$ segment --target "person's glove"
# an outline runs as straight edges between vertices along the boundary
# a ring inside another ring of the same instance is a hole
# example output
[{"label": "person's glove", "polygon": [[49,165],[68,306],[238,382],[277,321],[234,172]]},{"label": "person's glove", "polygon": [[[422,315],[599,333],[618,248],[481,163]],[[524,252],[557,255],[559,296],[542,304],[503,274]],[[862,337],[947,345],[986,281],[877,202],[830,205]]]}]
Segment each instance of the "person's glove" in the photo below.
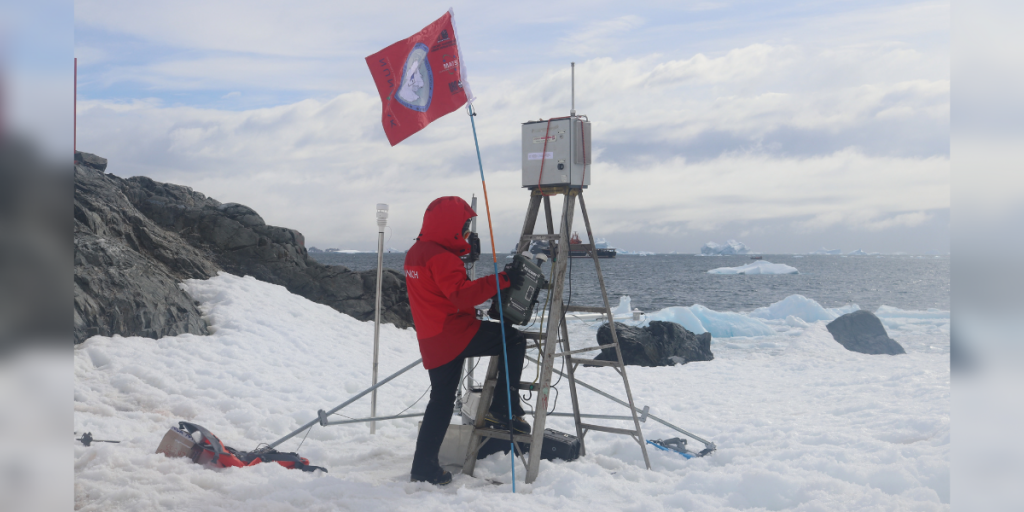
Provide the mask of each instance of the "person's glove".
[{"label": "person's glove", "polygon": [[510,283],[510,288],[517,289],[523,285],[525,281],[525,277],[520,269],[518,269],[510,263],[505,266],[504,272]]}]

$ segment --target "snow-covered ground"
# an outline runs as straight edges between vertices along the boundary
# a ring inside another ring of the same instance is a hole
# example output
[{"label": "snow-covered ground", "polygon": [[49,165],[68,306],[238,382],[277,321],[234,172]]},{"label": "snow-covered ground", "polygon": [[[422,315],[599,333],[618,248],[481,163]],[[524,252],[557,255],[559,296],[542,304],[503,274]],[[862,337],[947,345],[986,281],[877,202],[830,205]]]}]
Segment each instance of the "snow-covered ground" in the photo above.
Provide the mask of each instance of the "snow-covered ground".
[{"label": "snow-covered ground", "polygon": [[786,274],[798,274],[798,269],[789,265],[772,263],[768,261],[761,260],[735,267],[722,267],[714,269],[708,271],[709,274],[736,275],[754,275],[769,274],[773,275]]},{"label": "snow-covered ground", "polygon": [[[948,510],[950,462],[949,313],[940,311],[912,312],[884,307],[877,312],[891,335],[908,350],[905,356],[870,356],[846,351],[826,332],[824,319],[856,307],[828,310],[799,295],[748,314],[702,311],[716,331],[741,318],[766,327],[760,336],[714,337],[715,360],[671,367],[627,368],[635,400],[659,417],[717,443],[717,453],[689,461],[676,454],[649,449],[653,470],[646,471],[639,448],[630,438],[593,432],[587,436],[587,456],[572,463],[543,461],[537,482],[523,484],[524,467],[517,465],[517,494],[512,494],[509,458],[496,453],[476,466],[478,479],[456,473],[454,483],[442,488],[408,481],[418,419],[379,422],[376,436],[363,424],[312,428],[298,450],[314,464],[328,467],[328,474],[287,470],[275,464],[215,470],[153,453],[163,434],[181,419],[200,423],[235,448],[248,450],[277,439],[370,385],[373,326],[254,279],[222,274],[210,280],[187,282],[188,291],[200,302],[214,329],[211,336],[184,335],[160,339],[95,337],[75,347],[75,431],[91,431],[96,438],[122,440],[121,444],[75,445],[75,500],[78,510],[126,510],[610,510]],[[429,378],[420,366],[380,389],[378,415],[422,410]],[[414,332],[384,325],[381,330],[380,376],[388,375],[419,358]],[[580,368],[577,378],[614,393],[622,386],[609,368]],[[582,389],[581,402],[584,412],[624,414],[625,409]],[[572,321],[569,334],[577,347],[593,339],[599,323]],[[678,433],[649,420],[643,427],[647,439],[674,438]],[[369,400],[365,398],[340,412],[351,417],[368,416]],[[572,433],[570,420],[551,417],[549,427]],[[571,411],[569,393],[561,393],[556,408]],[[301,435],[278,447],[285,451],[297,450]],[[534,367],[525,369],[523,380],[533,379]],[[492,486],[485,478],[506,483]]]}]

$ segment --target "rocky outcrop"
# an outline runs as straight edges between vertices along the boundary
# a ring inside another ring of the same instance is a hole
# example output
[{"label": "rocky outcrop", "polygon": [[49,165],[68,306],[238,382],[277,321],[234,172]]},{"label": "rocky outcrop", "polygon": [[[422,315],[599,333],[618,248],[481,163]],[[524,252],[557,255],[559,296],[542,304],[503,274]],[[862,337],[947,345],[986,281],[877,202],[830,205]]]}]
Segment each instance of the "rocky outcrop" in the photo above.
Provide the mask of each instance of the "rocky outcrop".
[{"label": "rocky outcrop", "polygon": [[[192,300],[177,285],[186,278],[207,279],[221,270],[284,286],[290,291],[362,320],[373,320],[376,271],[354,272],[339,266],[324,266],[309,258],[302,234],[295,230],[267,225],[255,210],[236,203],[223,204],[187,187],[157,182],[144,176],[125,179],[103,173],[107,160],[89,154],[77,153],[75,171],[75,343],[95,334],[141,335],[154,338],[182,333],[206,334],[206,325]],[[403,276],[389,269],[384,272],[382,299],[382,321],[402,327],[413,326]]]},{"label": "rocky outcrop", "polygon": [[[711,361],[714,357],[710,349],[711,337],[710,333],[696,335],[674,322],[651,321],[648,326],[640,328],[629,326],[616,322],[615,328],[624,363],[628,365],[651,366],[668,366],[696,361]],[[599,328],[597,335],[598,344],[604,345],[612,343],[611,331],[607,323]],[[606,348],[594,359],[610,361],[616,360],[615,348]]]},{"label": "rocky outcrop", "polygon": [[848,350],[868,354],[880,354],[897,355],[906,353],[903,347],[897,342],[889,337],[880,320],[872,312],[859,310],[841,316],[826,325],[833,338]]}]

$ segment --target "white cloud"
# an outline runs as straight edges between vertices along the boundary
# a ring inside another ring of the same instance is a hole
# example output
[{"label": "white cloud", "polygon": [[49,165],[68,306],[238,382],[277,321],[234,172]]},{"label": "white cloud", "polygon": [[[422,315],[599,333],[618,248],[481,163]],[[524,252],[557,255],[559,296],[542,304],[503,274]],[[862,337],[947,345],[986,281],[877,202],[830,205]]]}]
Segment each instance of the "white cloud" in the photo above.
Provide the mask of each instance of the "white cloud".
[{"label": "white cloud", "polygon": [[864,225],[864,229],[871,231],[879,231],[895,227],[913,227],[918,226],[931,219],[932,215],[921,211],[900,214],[874,222],[870,222]]},{"label": "white cloud", "polygon": [[254,56],[209,57],[205,56],[186,60],[168,60],[138,65],[116,65],[100,73],[97,81],[105,86],[128,82],[134,82],[153,89],[172,89],[177,91],[243,88],[310,91],[338,90],[339,80],[339,71],[332,68],[332,62],[323,60]]},{"label": "white cloud", "polygon": [[[494,12],[456,4],[477,100],[477,125],[499,245],[509,247],[520,226],[527,195],[519,186],[520,122],[568,114],[570,94],[566,53],[584,56],[576,65],[576,109],[593,121],[595,148],[594,185],[587,193],[590,210],[604,233],[644,233],[663,238],[681,237],[740,222],[750,234],[766,228],[811,233],[839,226],[874,233],[927,223],[932,211],[949,207],[949,51],[899,34],[933,34],[949,5],[928,3],[791,19],[774,26],[771,37],[724,35],[713,43],[694,43],[690,35],[697,27],[660,19],[654,10],[623,13],[599,3],[573,18],[580,5],[560,5],[540,20],[519,6],[498,6]],[[427,6],[396,14],[385,28],[372,23],[383,18],[379,6],[312,2],[286,8],[262,3],[196,2],[174,6],[81,1],[75,19],[90,30],[130,35],[167,48],[197,50],[164,52],[162,60],[113,61],[97,75],[112,87],[134,82],[167,93],[164,100],[80,101],[79,147],[111,158],[111,171],[189,185],[222,201],[237,201],[253,207],[271,223],[300,229],[317,246],[371,248],[374,241],[373,207],[378,201],[392,204],[393,247],[407,246],[418,230],[423,209],[435,196],[482,194],[468,119],[458,110],[392,149],[380,129],[380,103],[366,72],[363,56],[415,31],[444,12]],[[229,111],[189,106],[189,94],[211,91],[234,106],[251,104],[258,88],[317,97],[260,109]],[[697,9],[665,4],[660,9]],[[515,33],[515,41],[495,40]]]},{"label": "white cloud", "polygon": [[[269,223],[300,229],[313,244],[366,248],[373,226],[373,204],[383,201],[392,205],[391,223],[398,248],[416,236],[423,209],[431,199],[443,195],[482,195],[468,123],[461,113],[447,116],[405,143],[391,149],[378,131],[379,99],[355,92],[324,102],[309,100],[282,107],[241,112],[229,112],[149,104],[117,105],[95,102],[84,105],[80,148],[111,158],[110,171],[125,176],[139,174],[192,187],[222,201],[242,202],[258,210]],[[872,231],[922,222],[922,215],[899,213],[949,207],[949,157],[907,158],[871,156],[853,148],[832,153],[810,157],[783,157],[760,153],[733,153],[691,164],[683,158],[649,159],[644,165],[630,166],[598,161],[593,168],[594,181],[586,196],[594,220],[606,235],[641,231],[664,236],[709,229],[730,222],[813,217],[799,226],[802,230],[820,230],[839,223]],[[511,245],[526,204],[526,192],[520,188],[519,161],[493,163],[488,154],[490,136],[482,138],[492,210],[500,245]]]},{"label": "white cloud", "polygon": [[570,55],[584,57],[592,57],[598,55],[607,54],[623,35],[643,26],[644,21],[641,17],[634,15],[626,15],[609,19],[592,22],[563,38],[554,47],[556,51],[552,52],[559,55]]}]

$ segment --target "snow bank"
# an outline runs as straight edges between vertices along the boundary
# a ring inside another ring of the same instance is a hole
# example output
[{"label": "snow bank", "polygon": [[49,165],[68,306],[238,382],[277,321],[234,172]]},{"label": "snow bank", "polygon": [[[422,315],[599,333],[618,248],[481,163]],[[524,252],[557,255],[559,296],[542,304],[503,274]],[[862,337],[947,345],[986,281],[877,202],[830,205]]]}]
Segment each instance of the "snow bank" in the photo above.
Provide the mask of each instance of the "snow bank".
[{"label": "snow bank", "polygon": [[743,243],[732,240],[728,240],[724,245],[720,245],[714,242],[708,242],[702,247],[700,253],[703,255],[741,255],[746,254],[750,251]]},{"label": "snow bank", "polygon": [[[208,470],[183,459],[171,459],[152,453],[165,431],[181,419],[208,427],[230,445],[245,450],[278,438],[370,385],[373,326],[254,279],[222,274],[207,281],[188,281],[187,288],[200,303],[215,332],[209,336],[184,335],[159,339],[96,336],[75,347],[74,429],[122,444],[74,445],[75,508],[84,511],[185,510],[193,511],[464,510],[534,509],[543,510],[949,510],[949,419],[948,314],[880,308],[881,315],[902,325],[890,332],[909,351],[906,356],[882,358],[840,350],[820,322],[810,324],[790,314],[785,320],[767,320],[695,306],[662,310],[686,313],[711,332],[761,324],[760,336],[715,339],[715,360],[672,367],[627,369],[637,406],[649,405],[655,415],[716,442],[719,451],[707,458],[686,460],[676,454],[649,450],[653,470],[646,470],[638,447],[630,438],[591,431],[586,438],[587,456],[572,463],[542,461],[538,481],[525,486],[523,465],[516,465],[517,493],[513,496],[508,456],[494,455],[477,464],[477,479],[456,473],[453,484],[443,488],[408,481],[418,418],[379,422],[376,436],[363,424],[313,428],[279,447],[297,451],[331,472],[310,474],[274,465]],[[419,366],[380,389],[378,415],[423,411],[429,380]],[[414,331],[381,327],[381,377],[386,376],[419,357]],[[622,379],[606,368],[579,368],[576,378],[616,394]],[[580,390],[581,410],[591,413],[622,414],[624,410],[591,392]],[[594,340],[596,323],[568,322],[570,338],[580,344]],[[673,438],[680,434],[650,420],[642,425],[647,439]],[[349,417],[365,417],[370,409],[368,396],[339,412]],[[572,410],[565,378],[555,394],[558,412]],[[548,427],[573,432],[570,419],[551,417]],[[531,379],[536,371],[528,366],[523,380]]]},{"label": "snow bank", "polygon": [[734,274],[748,275],[771,274],[798,274],[798,270],[794,267],[783,264],[777,264],[762,260],[759,260],[748,264],[736,267],[724,267],[713,269],[708,271],[709,274]]}]

